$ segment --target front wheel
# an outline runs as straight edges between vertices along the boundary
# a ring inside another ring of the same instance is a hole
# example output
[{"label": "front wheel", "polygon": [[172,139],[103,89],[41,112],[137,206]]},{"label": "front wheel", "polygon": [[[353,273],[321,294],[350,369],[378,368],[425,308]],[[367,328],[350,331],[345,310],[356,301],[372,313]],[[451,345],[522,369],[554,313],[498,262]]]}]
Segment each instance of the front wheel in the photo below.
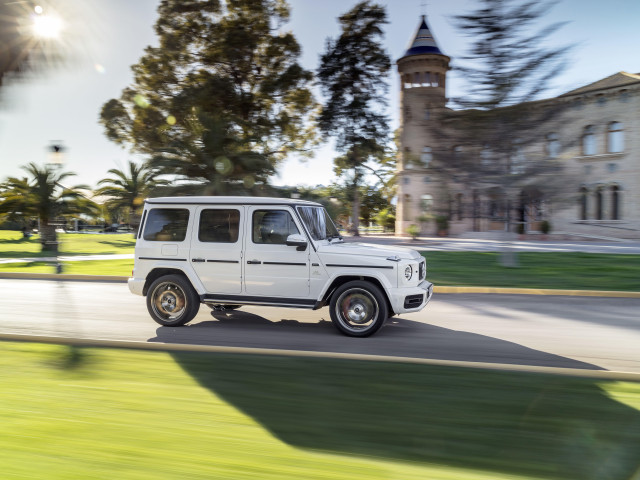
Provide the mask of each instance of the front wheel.
[{"label": "front wheel", "polygon": [[199,298],[188,280],[184,276],[172,274],[160,277],[153,282],[150,287],[147,296],[147,308],[152,318],[161,325],[166,326],[181,326],[187,323],[193,319],[199,311],[200,303]]},{"label": "front wheel", "polygon": [[384,293],[375,285],[366,281],[351,281],[339,287],[332,295],[330,303],[330,315],[333,323],[339,331],[346,335],[356,337],[367,337],[376,332],[384,323],[388,316],[389,311]]}]

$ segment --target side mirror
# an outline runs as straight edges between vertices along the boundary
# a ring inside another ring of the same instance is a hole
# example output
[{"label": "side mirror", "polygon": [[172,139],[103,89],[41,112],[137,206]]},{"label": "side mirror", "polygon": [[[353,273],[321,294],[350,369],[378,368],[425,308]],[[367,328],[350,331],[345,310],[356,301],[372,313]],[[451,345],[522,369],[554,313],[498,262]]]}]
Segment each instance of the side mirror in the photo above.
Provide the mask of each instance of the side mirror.
[{"label": "side mirror", "polygon": [[286,242],[286,246],[295,246],[297,251],[305,251],[308,245],[308,243],[302,235],[298,234],[292,234],[287,237]]}]

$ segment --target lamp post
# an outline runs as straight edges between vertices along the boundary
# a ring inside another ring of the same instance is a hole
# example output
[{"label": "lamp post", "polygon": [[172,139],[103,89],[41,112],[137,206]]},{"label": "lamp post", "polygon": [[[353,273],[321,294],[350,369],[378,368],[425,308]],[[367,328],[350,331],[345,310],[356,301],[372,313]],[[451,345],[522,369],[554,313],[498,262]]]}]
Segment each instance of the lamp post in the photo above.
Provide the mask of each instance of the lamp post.
[{"label": "lamp post", "polygon": [[[50,146],[47,148],[48,154],[48,161],[46,164],[47,168],[54,172],[62,170],[64,162],[64,153],[66,149],[60,140],[56,140],[51,142]],[[57,240],[57,229],[61,224],[52,218],[53,219],[49,219],[49,225],[53,226],[54,231],[52,236],[53,240],[49,242],[56,257],[55,266],[56,273],[59,274],[63,272],[63,266],[60,262],[58,256],[58,250],[59,243]],[[63,188],[64,187],[56,182],[56,186]]]}]

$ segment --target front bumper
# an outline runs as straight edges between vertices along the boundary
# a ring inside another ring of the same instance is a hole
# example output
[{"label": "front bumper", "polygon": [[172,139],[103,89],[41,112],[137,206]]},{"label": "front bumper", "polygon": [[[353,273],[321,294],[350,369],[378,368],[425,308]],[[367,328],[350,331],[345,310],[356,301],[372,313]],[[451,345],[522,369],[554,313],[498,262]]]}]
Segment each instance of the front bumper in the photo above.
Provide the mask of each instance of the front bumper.
[{"label": "front bumper", "polygon": [[418,286],[409,288],[399,288],[391,292],[391,302],[393,310],[395,314],[415,312],[421,311],[429,302],[433,294],[433,283],[423,280]]}]

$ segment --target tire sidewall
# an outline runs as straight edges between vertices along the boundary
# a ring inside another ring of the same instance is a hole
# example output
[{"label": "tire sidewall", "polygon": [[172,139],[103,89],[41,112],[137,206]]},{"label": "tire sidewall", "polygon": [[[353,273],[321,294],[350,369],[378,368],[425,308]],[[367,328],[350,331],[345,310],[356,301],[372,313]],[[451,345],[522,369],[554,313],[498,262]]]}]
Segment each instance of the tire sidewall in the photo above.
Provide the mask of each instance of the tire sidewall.
[{"label": "tire sidewall", "polygon": [[[348,282],[337,288],[331,297],[330,304],[330,314],[332,322],[337,329],[342,333],[348,336],[357,337],[366,337],[372,335],[380,329],[388,317],[388,309],[386,296],[379,287],[368,281],[359,280]],[[341,314],[337,312],[337,302],[343,293],[351,289],[355,289],[367,291],[376,301],[378,307],[377,318],[369,327],[360,331],[347,328],[340,319]]]},{"label": "tire sidewall", "polygon": [[[193,319],[199,311],[200,303],[199,298],[188,279],[181,275],[172,274],[162,276],[154,281],[149,288],[147,295],[147,308],[149,313],[153,319],[157,323],[163,326],[171,326],[175,327],[184,325]],[[153,295],[157,287],[161,284],[169,282],[174,283],[184,291],[186,306],[181,316],[173,320],[166,320],[156,315],[153,308],[152,301]]]}]

